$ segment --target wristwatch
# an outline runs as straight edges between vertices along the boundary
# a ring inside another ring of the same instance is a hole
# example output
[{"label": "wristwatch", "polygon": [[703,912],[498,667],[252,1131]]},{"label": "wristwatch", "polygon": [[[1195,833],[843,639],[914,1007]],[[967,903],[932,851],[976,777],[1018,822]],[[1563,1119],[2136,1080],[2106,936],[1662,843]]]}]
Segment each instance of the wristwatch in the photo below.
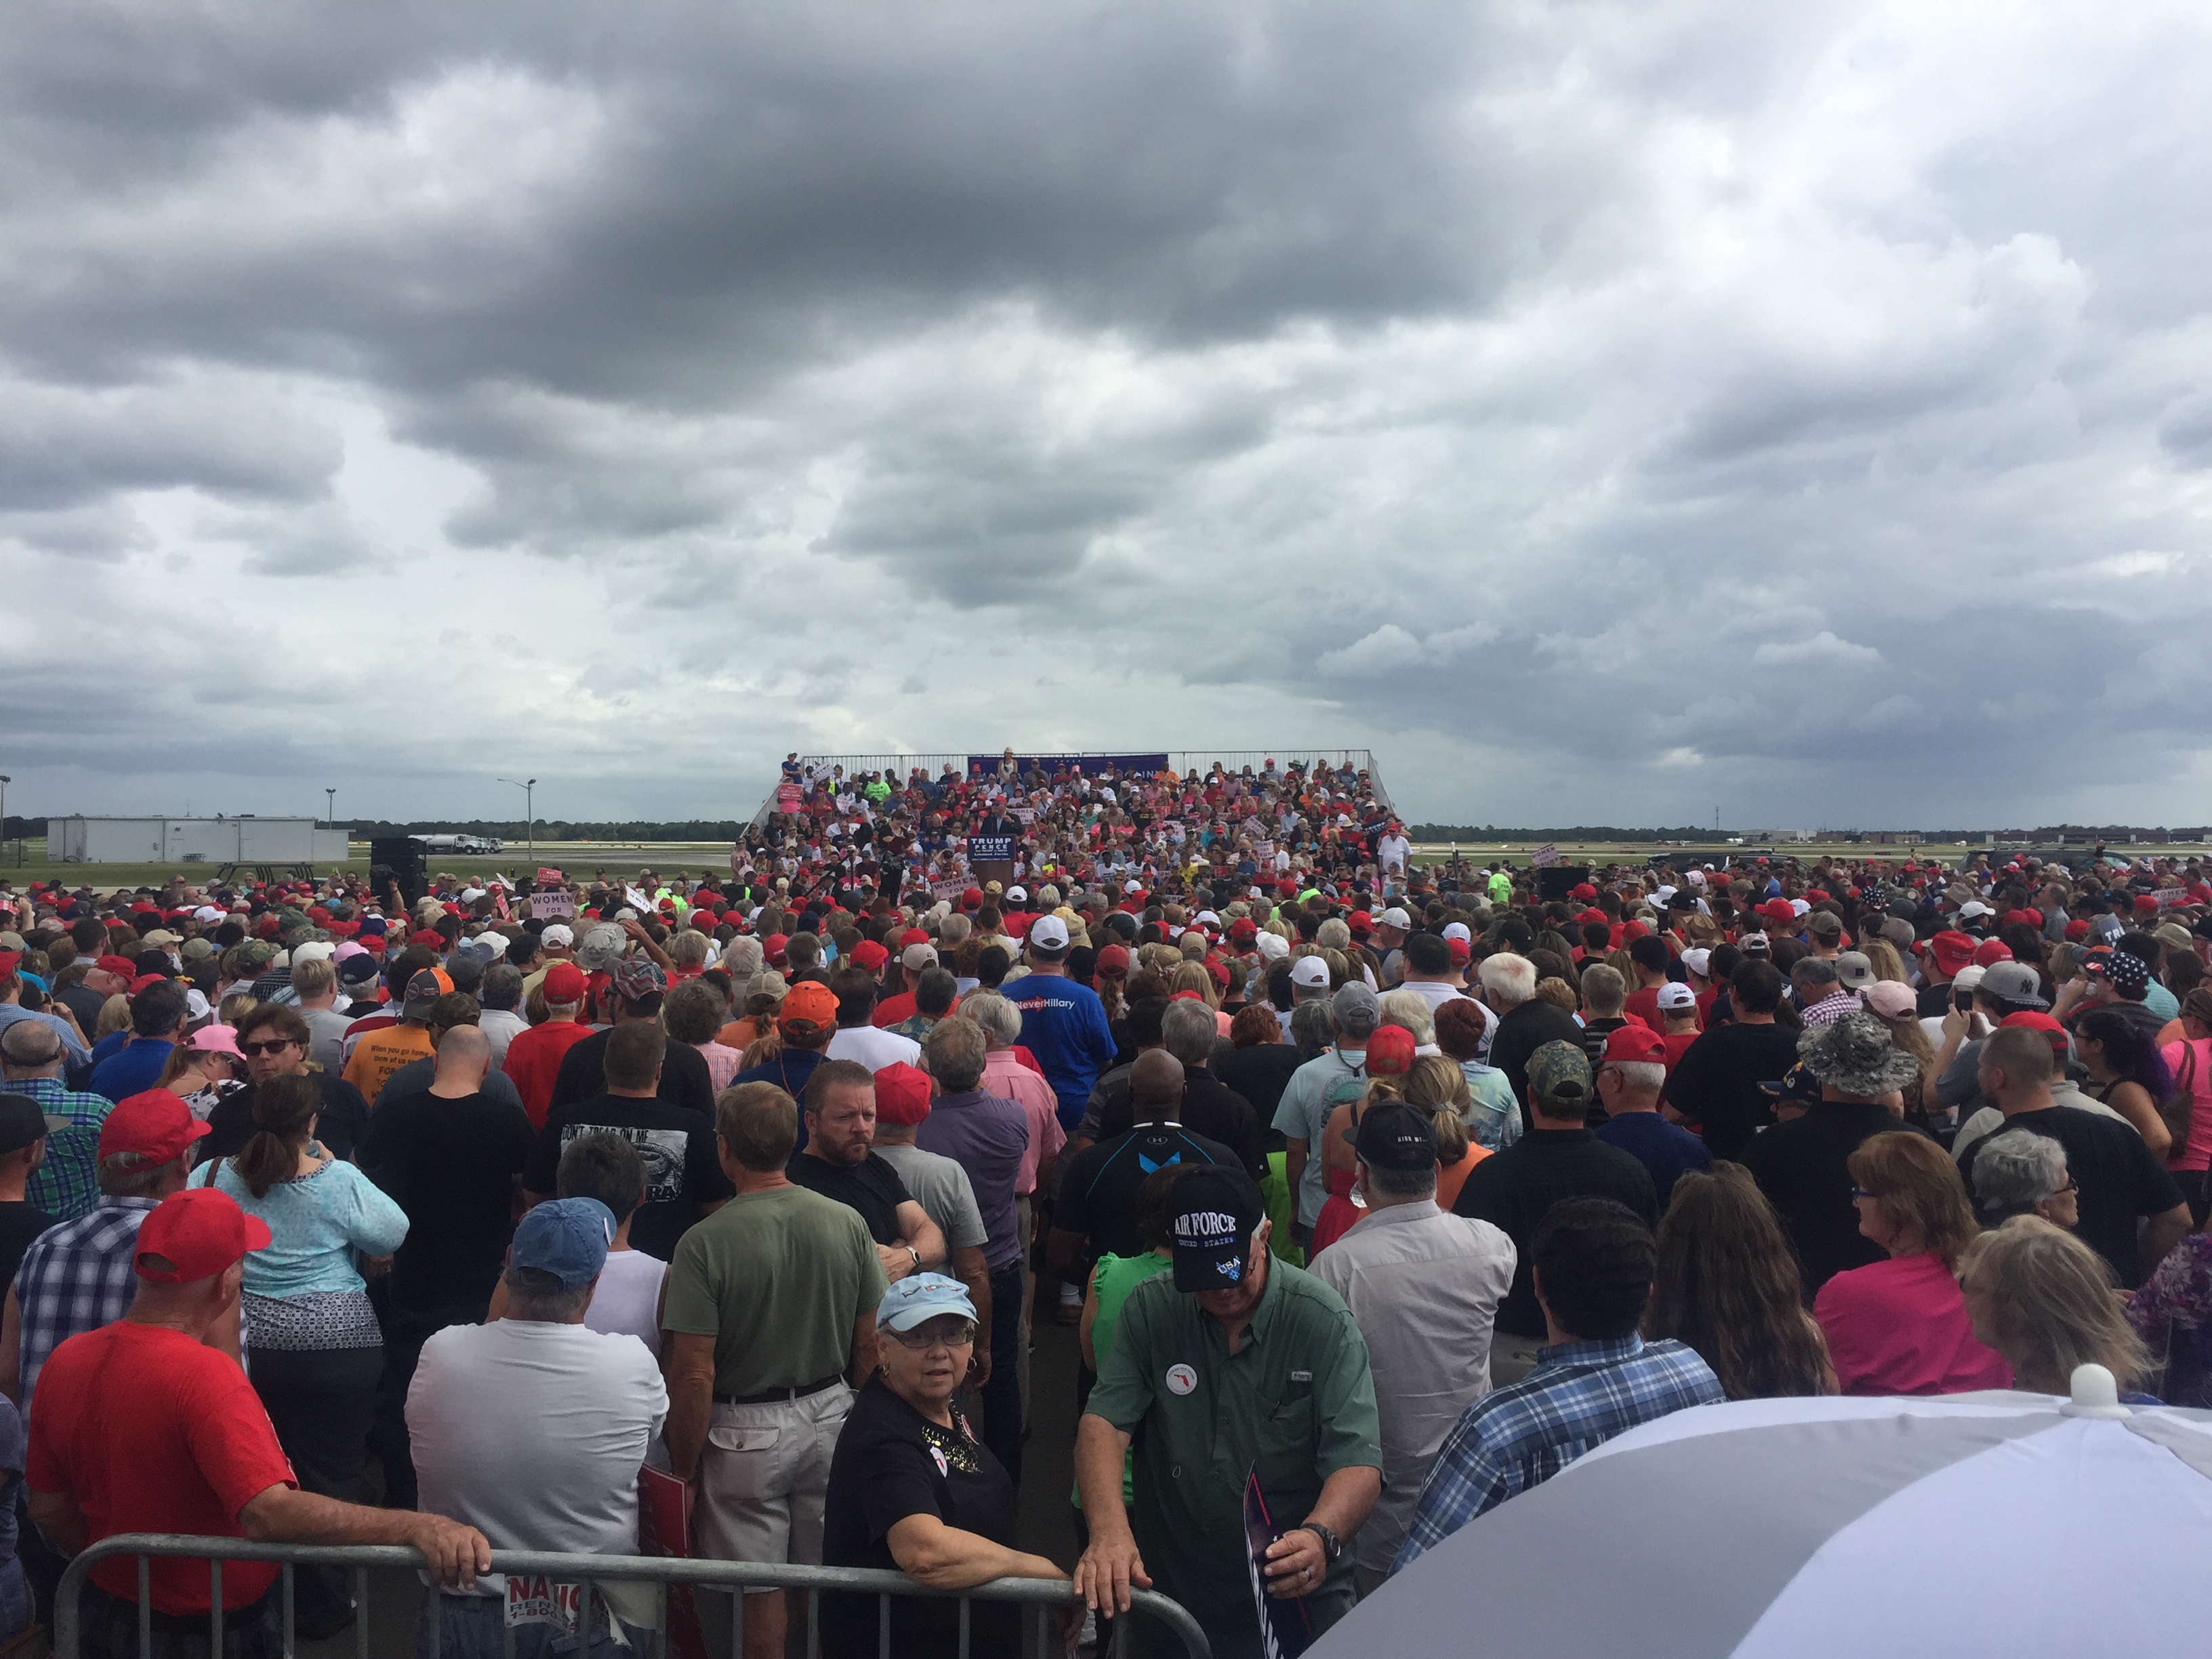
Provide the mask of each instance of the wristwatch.
[{"label": "wristwatch", "polygon": [[912,1261],[913,1271],[920,1272],[921,1260],[917,1249],[910,1244],[906,1245]]},{"label": "wristwatch", "polygon": [[1310,1520],[1300,1523],[1301,1528],[1314,1534],[1320,1541],[1324,1555],[1325,1562],[1333,1565],[1342,1554],[1344,1547],[1342,1540],[1331,1528],[1322,1523]]}]

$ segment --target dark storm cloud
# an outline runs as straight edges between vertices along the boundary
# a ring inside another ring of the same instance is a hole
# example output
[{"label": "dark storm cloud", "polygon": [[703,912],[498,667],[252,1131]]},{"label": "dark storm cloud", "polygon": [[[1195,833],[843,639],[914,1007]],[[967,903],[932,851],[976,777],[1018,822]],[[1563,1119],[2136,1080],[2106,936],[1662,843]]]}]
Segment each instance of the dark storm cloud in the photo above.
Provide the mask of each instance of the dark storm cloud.
[{"label": "dark storm cloud", "polygon": [[[12,766],[42,811],[133,807],[219,787],[236,811],[332,770],[396,812],[500,810],[497,771],[537,771],[579,812],[743,811],[784,749],[1370,742],[1415,816],[1911,823],[2189,814],[2201,762],[2203,475],[2212,441],[2212,330],[2204,324],[2207,27],[2193,12],[2051,8],[2030,19],[1838,5],[1499,9],[830,4],[774,11],[511,4],[362,9],[21,7],[0,40],[0,528],[18,634],[0,657]],[[155,722],[96,671],[149,645],[191,690]]]}]

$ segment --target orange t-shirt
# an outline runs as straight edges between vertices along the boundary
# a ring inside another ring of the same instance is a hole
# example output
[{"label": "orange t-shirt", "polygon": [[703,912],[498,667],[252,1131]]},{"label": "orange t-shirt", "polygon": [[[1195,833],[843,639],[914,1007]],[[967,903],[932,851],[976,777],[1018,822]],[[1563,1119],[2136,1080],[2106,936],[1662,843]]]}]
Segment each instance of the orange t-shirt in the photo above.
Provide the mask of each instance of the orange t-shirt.
[{"label": "orange t-shirt", "polygon": [[1436,1200],[1439,1208],[1448,1212],[1451,1210],[1468,1176],[1479,1163],[1493,1155],[1489,1150],[1471,1142],[1467,1152],[1455,1165],[1439,1167]]}]

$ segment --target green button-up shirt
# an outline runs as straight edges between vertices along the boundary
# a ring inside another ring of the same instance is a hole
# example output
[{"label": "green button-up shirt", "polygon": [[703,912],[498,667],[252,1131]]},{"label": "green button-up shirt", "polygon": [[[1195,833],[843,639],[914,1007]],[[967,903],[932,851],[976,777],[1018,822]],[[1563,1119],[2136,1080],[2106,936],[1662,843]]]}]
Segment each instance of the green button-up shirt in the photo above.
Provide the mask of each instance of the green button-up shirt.
[{"label": "green button-up shirt", "polygon": [[[1231,1355],[1222,1326],[1166,1274],[1138,1285],[1123,1306],[1111,1353],[1085,1408],[1133,1436],[1135,1461],[1135,1537],[1156,1588],[1186,1606],[1215,1639],[1216,1652],[1241,1650],[1258,1638],[1243,1522],[1244,1481],[1255,1467],[1275,1527],[1285,1530],[1305,1518],[1329,1474],[1346,1467],[1382,1467],[1379,1425],[1367,1347],[1344,1303],[1318,1279],[1276,1259],[1240,1351]],[[1319,1629],[1334,1623],[1353,1602],[1352,1553],[1348,1548],[1307,1601]]]}]

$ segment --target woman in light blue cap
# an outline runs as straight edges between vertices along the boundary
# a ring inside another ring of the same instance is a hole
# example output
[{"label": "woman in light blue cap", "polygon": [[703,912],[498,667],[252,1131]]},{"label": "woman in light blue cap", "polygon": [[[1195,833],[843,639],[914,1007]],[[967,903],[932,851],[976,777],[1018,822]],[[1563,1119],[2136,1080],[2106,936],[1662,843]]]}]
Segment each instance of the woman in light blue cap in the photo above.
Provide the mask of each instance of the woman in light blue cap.
[{"label": "woman in light blue cap", "polygon": [[[931,1589],[962,1589],[1001,1577],[1066,1578],[1055,1563],[1013,1548],[1017,1516],[1015,1489],[1003,1466],[973,1432],[955,1400],[969,1371],[978,1317],[963,1285],[942,1274],[924,1273],[893,1283],[876,1314],[881,1367],[856,1395],[836,1448],[826,1493],[823,1556],[824,1565],[899,1570]],[[958,1602],[950,1598],[901,1598],[891,1604],[891,1651],[906,1659],[952,1659],[959,1651]],[[822,1652],[826,1659],[872,1659],[878,1650],[878,1601],[872,1595],[824,1594],[821,1604]],[[1019,1659],[1021,1639],[1017,1604],[976,1602],[971,1607],[970,1652],[977,1659]]]}]

